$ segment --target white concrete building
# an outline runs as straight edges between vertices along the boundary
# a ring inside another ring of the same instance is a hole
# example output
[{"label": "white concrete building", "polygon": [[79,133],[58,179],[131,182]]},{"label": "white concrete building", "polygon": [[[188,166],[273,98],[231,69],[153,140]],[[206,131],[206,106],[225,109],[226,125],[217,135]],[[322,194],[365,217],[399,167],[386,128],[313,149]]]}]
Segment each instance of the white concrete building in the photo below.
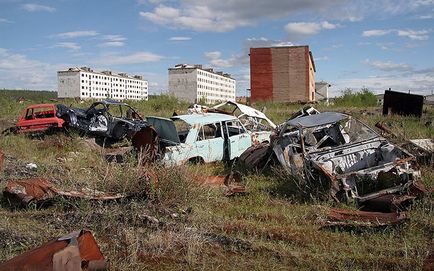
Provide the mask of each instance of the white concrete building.
[{"label": "white concrete building", "polygon": [[110,71],[96,72],[86,67],[80,68],[69,68],[68,70],[58,71],[58,98],[75,98],[86,99],[90,98],[99,99],[104,99],[108,98],[116,100],[148,100],[148,81],[144,80],[142,76],[129,76],[124,73],[115,74]]},{"label": "white concrete building", "polygon": [[207,103],[212,104],[222,101],[235,101],[236,97],[236,80],[230,77],[230,75],[222,72],[214,72],[213,69],[203,69],[201,65],[195,65],[179,64],[173,68],[169,68],[169,93],[177,98],[191,102],[199,102],[203,101]]}]

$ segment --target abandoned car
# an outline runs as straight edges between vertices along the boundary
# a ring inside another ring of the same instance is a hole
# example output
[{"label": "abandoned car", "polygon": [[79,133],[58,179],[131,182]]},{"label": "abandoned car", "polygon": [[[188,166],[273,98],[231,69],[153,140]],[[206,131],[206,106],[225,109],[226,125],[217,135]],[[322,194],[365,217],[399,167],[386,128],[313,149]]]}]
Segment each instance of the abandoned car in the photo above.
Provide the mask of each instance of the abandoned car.
[{"label": "abandoned car", "polygon": [[9,130],[18,133],[34,133],[45,132],[49,130],[54,130],[61,129],[65,122],[59,115],[62,105],[50,104],[34,104],[36,105],[31,105],[24,109],[15,127]]},{"label": "abandoned car", "polygon": [[121,102],[110,100],[104,100],[93,103],[88,109],[70,108],[65,107],[61,115],[68,126],[77,129],[82,133],[104,138],[119,140],[127,136],[131,137],[135,132],[139,131],[148,126],[147,122],[129,105]]},{"label": "abandoned car", "polygon": [[310,186],[323,187],[336,201],[345,201],[355,199],[359,204],[382,195],[403,192],[420,176],[420,172],[414,165],[415,159],[411,154],[387,141],[366,125],[348,115],[334,112],[327,112],[291,119],[279,127],[277,134],[271,139],[271,147],[278,161],[292,176]]},{"label": "abandoned car", "polygon": [[248,131],[243,125],[238,118],[230,115],[215,113],[203,113],[205,114],[182,115],[173,117],[169,119],[157,117],[146,117],[150,126],[148,135],[154,131],[159,143],[151,139],[146,142],[139,142],[147,136],[142,132],[137,133],[133,140],[133,145],[137,148],[147,151],[144,157],[154,157],[166,165],[178,165],[188,162],[199,162],[228,161],[236,158],[254,143],[258,142],[269,141],[269,135],[260,134]]}]

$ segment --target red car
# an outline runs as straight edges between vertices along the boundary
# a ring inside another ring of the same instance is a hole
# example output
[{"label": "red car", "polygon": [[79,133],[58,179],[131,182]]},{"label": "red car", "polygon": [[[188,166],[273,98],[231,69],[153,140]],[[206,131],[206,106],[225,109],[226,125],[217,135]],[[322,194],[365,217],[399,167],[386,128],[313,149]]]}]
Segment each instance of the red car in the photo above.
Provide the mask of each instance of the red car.
[{"label": "red car", "polygon": [[62,119],[57,117],[57,105],[53,104],[37,104],[28,106],[22,113],[16,125],[17,130],[15,131],[18,133],[42,132],[46,131],[50,129],[61,129],[65,121]]}]

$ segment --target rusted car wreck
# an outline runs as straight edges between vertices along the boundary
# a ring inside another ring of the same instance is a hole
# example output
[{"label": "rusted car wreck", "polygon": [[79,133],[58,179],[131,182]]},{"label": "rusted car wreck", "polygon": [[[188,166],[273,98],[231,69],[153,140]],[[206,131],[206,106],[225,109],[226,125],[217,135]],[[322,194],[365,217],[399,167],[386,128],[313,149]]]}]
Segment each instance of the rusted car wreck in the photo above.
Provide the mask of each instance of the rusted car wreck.
[{"label": "rusted car wreck", "polygon": [[364,202],[384,195],[405,192],[419,178],[420,172],[415,164],[415,157],[381,137],[373,130],[361,122],[346,114],[331,112],[317,114],[291,119],[277,128],[276,135],[272,138],[270,146],[279,162],[288,172],[292,176],[301,183],[329,193],[331,197],[337,201],[356,200],[360,205]]}]

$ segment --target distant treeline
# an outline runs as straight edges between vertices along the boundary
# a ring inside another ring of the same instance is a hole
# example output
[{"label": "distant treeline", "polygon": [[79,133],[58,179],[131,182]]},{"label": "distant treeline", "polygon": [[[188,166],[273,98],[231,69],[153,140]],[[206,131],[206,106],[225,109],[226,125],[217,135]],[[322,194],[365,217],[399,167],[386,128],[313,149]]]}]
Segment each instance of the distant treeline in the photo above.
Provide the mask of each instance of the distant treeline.
[{"label": "distant treeline", "polygon": [[18,90],[0,89],[0,97],[7,98],[14,100],[18,100],[22,98],[26,100],[39,101],[46,101],[52,99],[56,99],[57,97],[57,92],[53,91],[46,91],[24,90]]}]

